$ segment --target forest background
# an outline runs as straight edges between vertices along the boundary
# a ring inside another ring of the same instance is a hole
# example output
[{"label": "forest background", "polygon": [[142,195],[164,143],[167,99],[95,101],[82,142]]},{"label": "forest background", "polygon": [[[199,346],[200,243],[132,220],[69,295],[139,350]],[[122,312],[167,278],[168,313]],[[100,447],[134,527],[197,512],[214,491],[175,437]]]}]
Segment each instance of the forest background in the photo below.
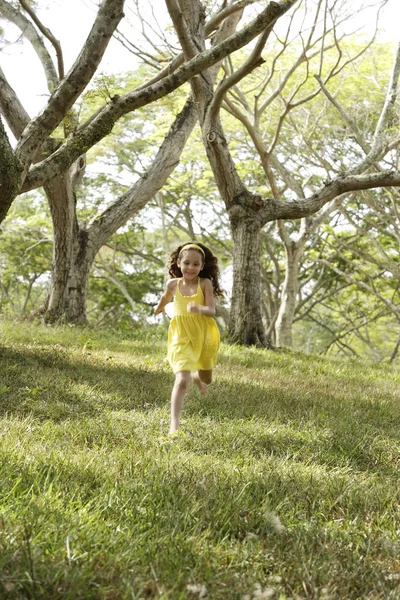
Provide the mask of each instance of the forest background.
[{"label": "forest background", "polygon": [[[234,50],[209,73],[213,109],[211,117],[193,110],[189,83],[115,119],[107,132],[54,177],[46,167],[105,110],[134,91],[153,85],[181,63],[179,44],[188,62],[190,54],[174,16],[174,2],[166,2],[170,13],[137,1],[125,4],[125,18],[113,25],[109,38],[114,37],[103,71],[95,70],[52,132],[39,142],[28,173],[3,213],[0,241],[0,312],[9,317],[42,316],[49,323],[57,320],[123,329],[154,327],[152,308],[164,285],[166,255],[180,240],[199,239],[219,255],[227,298],[218,311],[219,326],[230,340],[394,361],[399,349],[399,180],[383,182],[383,175],[398,172],[398,102],[399,50],[390,35],[379,29],[381,14],[393,16],[394,2],[349,3],[313,1],[274,3],[280,14],[270,19],[260,36]],[[2,58],[18,49],[23,61],[32,48],[43,73],[36,92],[46,109],[74,69],[64,76],[72,60],[71,33],[64,52],[54,40],[61,35],[55,20],[51,33],[43,28],[56,5],[0,1]],[[0,91],[2,112],[9,129],[3,133],[16,154],[24,145],[25,128],[39,107],[33,90],[11,72],[4,61]],[[239,19],[250,27],[267,5],[261,2],[206,3],[204,53],[236,33]],[[218,172],[221,156],[209,156],[216,125],[207,128],[207,120],[219,118],[224,128],[220,138],[230,147],[225,172]],[[134,68],[120,72],[121,57],[117,48],[123,48]],[[227,197],[221,189],[229,179],[240,190]],[[197,109],[209,92],[192,88]],[[88,4],[95,19],[98,7]],[[246,197],[242,205],[231,198]],[[199,7],[193,1],[193,15]]]}]

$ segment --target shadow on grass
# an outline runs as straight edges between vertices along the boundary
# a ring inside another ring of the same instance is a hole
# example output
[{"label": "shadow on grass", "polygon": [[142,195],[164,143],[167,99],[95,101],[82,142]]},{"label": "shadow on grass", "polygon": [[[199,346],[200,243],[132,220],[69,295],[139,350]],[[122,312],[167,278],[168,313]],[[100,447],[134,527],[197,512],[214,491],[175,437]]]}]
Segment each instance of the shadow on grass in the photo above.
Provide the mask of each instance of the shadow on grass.
[{"label": "shadow on grass", "polygon": [[[113,597],[147,596],[145,584],[158,572],[171,597],[187,597],[187,583],[206,582],[210,598],[242,598],[260,578],[280,571],[288,595],[303,591],[305,581],[314,583],[308,597],[317,597],[320,589],[327,585],[339,586],[341,598],[391,597],[397,581],[381,577],[383,572],[396,573],[398,550],[383,533],[391,526],[395,536],[394,480],[387,478],[387,490],[378,494],[368,480],[364,486],[335,472],[343,466],[387,474],[387,458],[375,443],[397,438],[395,426],[399,419],[400,404],[369,386],[336,389],[328,376],[325,387],[310,374],[304,387],[283,370],[275,380],[257,369],[268,369],[268,363],[236,363],[234,374],[223,360],[207,398],[200,398],[192,390],[183,415],[205,428],[199,434],[180,439],[176,444],[158,445],[153,438],[145,445],[137,422],[120,438],[124,423],[113,432],[101,415],[111,411],[143,411],[167,404],[174,376],[161,367],[130,366],[111,358],[97,364],[90,357],[71,355],[64,349],[27,348],[22,350],[0,349],[0,412],[54,420],[100,417],[95,424],[90,423],[95,449],[84,461],[75,461],[74,452],[80,438],[90,445],[86,430],[71,440],[70,430],[64,431],[65,451],[56,452],[50,459],[45,449],[32,448],[36,460],[26,460],[25,449],[11,446],[2,456],[2,493],[8,492],[14,516],[0,525],[6,530],[1,537],[0,570],[12,574],[16,597],[98,598],[98,588],[113,590]],[[270,509],[278,512],[288,531],[279,532]],[[109,452],[113,434],[122,453],[118,459]],[[191,455],[211,455],[212,460],[201,463],[189,460]],[[32,587],[34,579],[25,577],[34,563],[38,588]],[[29,522],[32,534],[28,540],[19,522]],[[274,466],[275,461],[289,460],[289,470]],[[66,540],[71,542],[72,560],[66,561]],[[246,469],[247,464],[258,461],[257,469]],[[207,419],[216,425],[206,431]],[[318,473],[318,464],[327,468]]]},{"label": "shadow on grass", "polygon": [[[379,539],[380,531],[373,530],[365,541],[363,527],[342,540],[326,527],[330,515],[344,517],[334,506],[343,489],[340,481],[323,479],[311,481],[300,472],[286,478],[272,471],[254,474],[249,478],[238,471],[231,474],[209,470],[202,471],[200,480],[198,465],[180,464],[170,471],[166,462],[149,461],[141,475],[121,478],[117,493],[104,486],[104,476],[113,484],[113,476],[60,462],[50,466],[43,457],[31,465],[18,464],[19,493],[34,488],[36,498],[20,506],[18,515],[29,522],[29,540],[20,523],[7,520],[0,565],[14,576],[15,587],[26,591],[21,597],[50,598],[99,598],[90,594],[90,583],[106,587],[114,597],[127,598],[134,588],[136,597],[150,597],[141,586],[155,570],[160,576],[160,580],[171,592],[168,597],[184,598],[193,571],[197,580],[206,582],[210,597],[221,600],[242,598],[260,574],[274,573],[278,564],[288,588],[299,589],[310,571],[317,591],[331,580],[342,586],[342,598],[353,599],[367,597],[365,592],[378,582],[374,569],[377,559],[382,566],[383,541]],[[350,520],[360,516],[378,518],[382,507],[377,500],[372,509],[365,500],[363,490],[356,490],[342,500]],[[290,533],[277,530],[276,523],[265,514],[265,508],[280,506],[281,519],[290,526]],[[31,580],[25,576],[32,568],[33,563],[40,594],[32,593]],[[65,561],[66,540],[71,543],[73,560]],[[53,496],[47,496],[50,467],[54,479],[52,486]],[[396,560],[386,549],[385,567]],[[121,577],[121,569],[126,573],[134,573],[130,580]],[[353,553],[351,542],[358,541],[358,554]],[[396,582],[384,581],[388,593]],[[319,519],[310,520],[319,507]],[[42,552],[42,547],[51,548],[52,554]],[[75,561],[74,555],[84,557],[83,561]],[[164,479],[166,470],[169,474],[167,486]],[[282,498],[291,499],[282,505]],[[202,537],[206,533],[207,545]]]},{"label": "shadow on grass", "polygon": [[[250,368],[236,369],[236,374],[243,377],[230,377],[230,370],[222,364],[207,397],[193,401],[196,392],[190,392],[191,401],[185,404],[184,417],[206,416],[216,423],[229,422],[233,428],[232,438],[236,437],[241,421],[247,433],[241,442],[247,453],[255,457],[271,454],[291,457],[300,461],[313,460],[325,465],[351,466],[358,469],[393,471],[396,465],[390,461],[385,443],[399,442],[397,425],[400,419],[400,404],[389,400],[377,390],[375,395],[363,398],[363,388],[371,395],[371,385],[361,385],[353,391],[321,384],[322,374],[318,382],[309,375],[296,385],[296,380],[283,373],[281,386],[264,372],[256,371],[253,362]],[[2,348],[0,352],[0,365],[2,376],[0,387],[0,414],[14,414],[58,422],[67,419],[78,419],[84,416],[95,417],[111,411],[145,411],[157,407],[167,407],[173,382],[173,375],[160,364],[154,368],[123,365],[111,356],[97,365],[90,356],[70,355],[65,349],[29,348],[18,350]],[[268,423],[273,430],[277,423],[282,431],[272,434],[268,430]],[[251,380],[252,372],[256,380]]]},{"label": "shadow on grass", "polygon": [[38,418],[58,420],[69,418],[78,418],[83,415],[95,416],[105,411],[122,410],[137,410],[149,406],[163,406],[169,397],[172,384],[172,375],[167,372],[151,370],[147,367],[123,366],[111,357],[109,363],[95,364],[89,358],[72,356],[62,352],[37,349],[14,350],[2,348],[0,352],[0,367],[2,374],[2,380],[0,386],[0,414],[32,415]]},{"label": "shadow on grass", "polygon": [[330,467],[349,467],[362,470],[377,471],[398,475],[397,456],[395,449],[399,442],[400,404],[394,399],[389,403],[384,395],[370,399],[342,394],[340,389],[318,394],[311,388],[307,394],[298,391],[270,385],[266,387],[256,384],[216,380],[207,397],[188,404],[185,411],[191,416],[196,414],[227,424],[223,435],[229,438],[236,451],[241,444],[244,452],[256,458],[269,455],[280,456],[297,461],[318,463]]}]

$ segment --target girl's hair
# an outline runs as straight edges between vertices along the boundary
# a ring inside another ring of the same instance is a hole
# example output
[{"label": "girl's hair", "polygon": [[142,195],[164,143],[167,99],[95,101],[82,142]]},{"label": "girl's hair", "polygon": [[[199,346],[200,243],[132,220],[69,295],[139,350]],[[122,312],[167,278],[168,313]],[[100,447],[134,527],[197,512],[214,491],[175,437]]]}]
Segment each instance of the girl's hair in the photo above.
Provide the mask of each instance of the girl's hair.
[{"label": "girl's hair", "polygon": [[[215,297],[223,297],[223,290],[221,289],[219,279],[220,275],[218,263],[218,258],[202,243],[195,241],[189,241],[178,246],[170,255],[168,265],[168,271],[171,278],[182,277],[181,269],[178,267],[177,262],[186,246],[189,246],[188,250],[193,250],[198,252],[201,257],[203,263],[203,267],[199,274],[200,277],[209,279],[212,283]],[[192,246],[198,246],[199,248],[194,247]]]}]

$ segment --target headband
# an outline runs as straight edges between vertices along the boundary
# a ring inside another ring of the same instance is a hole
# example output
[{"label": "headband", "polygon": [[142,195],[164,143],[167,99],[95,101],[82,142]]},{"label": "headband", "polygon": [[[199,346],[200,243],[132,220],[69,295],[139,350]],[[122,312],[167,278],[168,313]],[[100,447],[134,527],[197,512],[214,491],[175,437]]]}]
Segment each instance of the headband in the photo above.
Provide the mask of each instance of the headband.
[{"label": "headband", "polygon": [[191,249],[191,248],[196,250],[200,251],[203,256],[203,258],[205,258],[205,254],[204,250],[198,245],[196,244],[188,244],[184,246],[183,247],[180,251],[179,256],[181,255],[184,250]]}]

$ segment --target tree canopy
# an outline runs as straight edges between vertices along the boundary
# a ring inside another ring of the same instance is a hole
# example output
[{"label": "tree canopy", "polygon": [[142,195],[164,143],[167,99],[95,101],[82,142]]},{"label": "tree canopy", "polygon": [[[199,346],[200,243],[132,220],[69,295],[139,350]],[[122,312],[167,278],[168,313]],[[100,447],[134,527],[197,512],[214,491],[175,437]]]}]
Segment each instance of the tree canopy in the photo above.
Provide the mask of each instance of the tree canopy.
[{"label": "tree canopy", "polygon": [[[351,231],[364,231],[363,210],[387,211],[377,200],[383,187],[396,205],[396,188],[400,183],[398,164],[397,86],[400,67],[400,52],[378,43],[373,26],[361,35],[353,19],[367,9],[377,16],[385,1],[362,2],[356,11],[345,2],[322,0],[284,0],[266,3],[254,1],[211,2],[166,0],[164,10],[170,25],[160,29],[155,11],[144,11],[141,3],[105,0],[100,4],[90,32],[70,70],[65,68],[63,50],[55,34],[47,28],[40,3],[0,1],[5,33],[12,22],[40,58],[49,94],[42,111],[32,119],[2,70],[0,74],[0,108],[4,119],[16,140],[15,145],[1,124],[0,216],[3,220],[18,196],[42,187],[49,203],[52,226],[45,236],[53,235],[53,263],[49,277],[50,290],[43,302],[48,320],[64,318],[71,322],[86,322],[86,305],[90,273],[103,275],[132,307],[151,286],[137,282],[138,295],[129,284],[129,275],[108,260],[117,247],[111,236],[133,234],[128,243],[132,251],[136,234],[130,222],[146,205],[160,211],[163,228],[161,247],[165,254],[171,226],[189,238],[202,235],[218,245],[227,260],[232,256],[233,280],[229,331],[230,339],[244,343],[292,345],[292,328],[300,316],[312,316],[306,301],[326,277],[329,259],[320,253],[330,240],[325,225],[341,214],[340,228],[347,222]],[[95,75],[114,35],[135,55],[135,71],[125,75]],[[136,242],[135,254],[162,260],[148,237]],[[195,156],[182,155],[196,124],[200,125]],[[382,252],[363,249],[363,261],[383,260]],[[217,222],[204,226],[199,215],[215,211]],[[142,35],[135,37],[128,25],[133,13]],[[94,179],[86,166],[94,161],[102,165]],[[319,272],[311,275],[310,258],[317,255]],[[338,277],[346,279],[339,265],[335,266]],[[338,253],[329,265],[332,272]],[[345,235],[333,234],[344,243]]]}]

